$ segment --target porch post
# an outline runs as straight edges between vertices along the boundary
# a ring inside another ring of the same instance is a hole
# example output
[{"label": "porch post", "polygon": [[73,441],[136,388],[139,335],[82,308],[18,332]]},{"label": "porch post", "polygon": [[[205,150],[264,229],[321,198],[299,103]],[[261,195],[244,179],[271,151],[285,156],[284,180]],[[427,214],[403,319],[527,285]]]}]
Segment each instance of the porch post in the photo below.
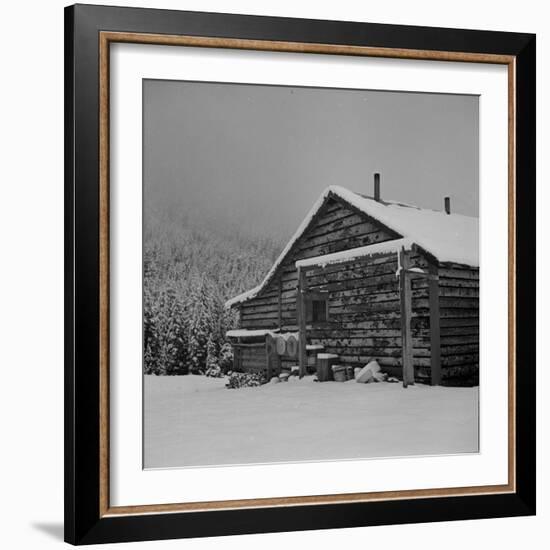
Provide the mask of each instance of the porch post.
[{"label": "porch post", "polygon": [[300,378],[306,375],[306,365],[307,361],[306,346],[306,318],[305,295],[307,288],[305,273],[299,266],[297,270],[298,274],[297,303],[297,314],[299,338],[298,337],[299,351],[299,374]]},{"label": "porch post", "polygon": [[414,385],[413,348],[412,343],[411,325],[412,311],[412,297],[410,277],[408,270],[410,266],[410,260],[409,255],[403,247],[400,252],[400,263],[401,269],[399,274],[400,292],[402,351],[403,387],[407,387],[409,384]]},{"label": "porch post", "polygon": [[431,377],[431,385],[441,385],[441,358],[440,315],[438,267],[430,262],[429,267],[430,276],[428,280],[429,290],[430,337],[430,355]]},{"label": "porch post", "polygon": [[278,293],[278,321],[279,331],[282,331],[282,293],[283,291],[282,278],[283,277],[279,278]]}]

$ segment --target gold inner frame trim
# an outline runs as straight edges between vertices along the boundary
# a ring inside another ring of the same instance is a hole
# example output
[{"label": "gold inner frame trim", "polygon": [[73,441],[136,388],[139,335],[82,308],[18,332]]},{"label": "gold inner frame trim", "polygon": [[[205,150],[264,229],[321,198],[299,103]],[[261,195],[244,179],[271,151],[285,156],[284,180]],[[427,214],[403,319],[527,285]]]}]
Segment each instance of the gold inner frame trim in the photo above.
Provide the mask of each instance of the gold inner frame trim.
[{"label": "gold inner frame trim", "polygon": [[[479,53],[471,53],[308,43],[271,41],[177,35],[164,35],[143,33],[99,32],[99,145],[100,159],[99,198],[100,328],[99,332],[100,364],[100,415],[99,419],[100,435],[99,509],[100,517],[252,508],[361,502],[514,493],[516,489],[516,433],[515,416],[516,394],[516,343],[515,336],[516,246],[515,237],[516,215],[515,208],[516,186],[515,153],[515,95],[516,83],[515,56]],[[109,256],[109,119],[110,43],[128,43],[281,52],[305,53],[389,58],[498,64],[507,65],[508,71],[508,301],[509,322],[508,327],[509,346],[508,361],[508,484],[498,485],[338,494],[183,503],[158,504],[111,507],[109,496],[110,475],[109,456],[109,271],[110,267]]]}]

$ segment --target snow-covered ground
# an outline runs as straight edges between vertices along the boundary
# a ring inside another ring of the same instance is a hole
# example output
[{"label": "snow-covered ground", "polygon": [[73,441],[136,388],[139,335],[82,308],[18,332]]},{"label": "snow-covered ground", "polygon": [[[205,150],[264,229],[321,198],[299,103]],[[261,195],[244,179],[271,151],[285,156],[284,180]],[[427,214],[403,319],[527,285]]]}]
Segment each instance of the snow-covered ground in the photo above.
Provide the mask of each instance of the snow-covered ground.
[{"label": "snow-covered ground", "polygon": [[253,388],[225,389],[225,380],[190,375],[186,376],[144,376],[145,468],[196,466],[296,461],[466,453],[478,452],[478,388],[451,388],[416,385],[405,389],[399,384],[383,383],[359,384],[354,381],[314,383],[312,377]]}]

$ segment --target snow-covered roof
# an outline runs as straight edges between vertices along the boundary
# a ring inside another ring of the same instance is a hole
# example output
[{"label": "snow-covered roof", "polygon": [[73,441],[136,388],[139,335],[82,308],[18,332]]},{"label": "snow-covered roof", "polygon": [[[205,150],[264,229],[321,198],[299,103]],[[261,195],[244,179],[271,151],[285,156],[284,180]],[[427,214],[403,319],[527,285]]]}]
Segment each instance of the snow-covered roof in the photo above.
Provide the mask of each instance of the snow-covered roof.
[{"label": "snow-covered roof", "polygon": [[415,244],[441,262],[450,262],[475,267],[479,266],[478,229],[478,218],[419,208],[414,206],[390,201],[378,202],[372,198],[361,195],[340,186],[330,186],[322,193],[283,250],[261,283],[252,289],[226,301],[226,308],[247,301],[257,296],[269,283],[277,270],[295,243],[307,229],[314,216],[330,195],[336,196],[382,224],[398,233],[401,237]]},{"label": "snow-covered roof", "polygon": [[296,267],[323,267],[330,264],[340,263],[352,260],[356,258],[393,253],[397,253],[403,248],[407,250],[411,250],[413,242],[409,239],[401,238],[365,246],[353,248],[338,252],[319,256],[296,261]]}]

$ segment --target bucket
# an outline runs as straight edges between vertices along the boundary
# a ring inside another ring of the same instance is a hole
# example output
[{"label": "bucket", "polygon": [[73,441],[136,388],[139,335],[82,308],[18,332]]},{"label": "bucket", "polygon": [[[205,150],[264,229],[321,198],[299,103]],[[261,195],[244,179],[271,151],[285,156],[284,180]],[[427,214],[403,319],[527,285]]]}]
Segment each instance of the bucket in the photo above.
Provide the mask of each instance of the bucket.
[{"label": "bucket", "polygon": [[334,354],[326,353],[320,353],[317,357],[317,373],[318,381],[321,382],[328,381],[333,379],[333,372],[331,367],[335,364],[338,359],[338,355]]},{"label": "bucket", "polygon": [[332,368],[333,375],[334,381],[339,382],[344,382],[348,380],[347,376],[347,372],[348,368],[346,366],[338,365],[333,365]]}]

